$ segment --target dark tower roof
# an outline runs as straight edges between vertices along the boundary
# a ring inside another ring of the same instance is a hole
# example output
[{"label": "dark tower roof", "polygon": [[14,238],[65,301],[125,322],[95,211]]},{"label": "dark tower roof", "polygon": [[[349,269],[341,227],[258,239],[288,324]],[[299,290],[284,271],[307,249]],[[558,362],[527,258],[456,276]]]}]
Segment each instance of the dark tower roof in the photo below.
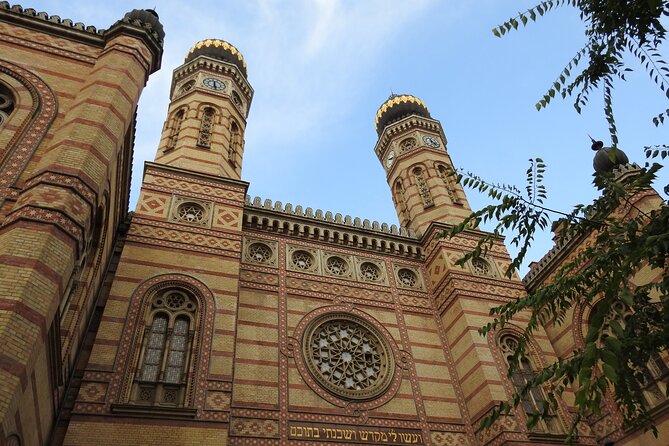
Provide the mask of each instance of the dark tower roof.
[{"label": "dark tower roof", "polygon": [[156,11],[151,9],[135,9],[125,14],[124,18],[130,20],[138,20],[143,23],[149,24],[156,33],[161,43],[164,40],[165,32],[162,25],[159,20],[159,17]]},{"label": "dark tower roof", "polygon": [[610,172],[619,165],[629,164],[629,160],[625,153],[621,150],[613,147],[605,147],[602,141],[593,141],[592,150],[596,151],[593,161],[593,167],[596,173]]},{"label": "dark tower roof", "polygon": [[400,95],[392,94],[381,106],[378,110],[376,116],[376,132],[380,135],[385,127],[389,124],[405,117],[413,114],[427,118],[431,117],[427,107],[421,100],[414,96],[410,95]]},{"label": "dark tower roof", "polygon": [[241,53],[234,46],[229,43],[219,39],[206,39],[195,44],[189,51],[185,59],[185,62],[189,62],[199,56],[203,55],[231,63],[237,66],[240,70],[245,78],[247,77],[247,66]]}]

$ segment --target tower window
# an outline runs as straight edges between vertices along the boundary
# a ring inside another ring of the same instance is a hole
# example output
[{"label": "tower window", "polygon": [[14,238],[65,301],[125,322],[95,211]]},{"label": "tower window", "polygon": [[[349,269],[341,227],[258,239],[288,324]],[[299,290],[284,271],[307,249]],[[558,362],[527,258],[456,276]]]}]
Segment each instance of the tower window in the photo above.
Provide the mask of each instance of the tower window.
[{"label": "tower window", "polygon": [[399,143],[401,151],[400,153],[403,153],[407,151],[411,150],[415,148],[417,144],[417,142],[415,138],[410,137],[404,139]]},{"label": "tower window", "polygon": [[212,132],[213,132],[214,120],[215,112],[213,108],[208,107],[204,111],[202,118],[199,136],[198,139],[198,146],[209,148],[211,144]]},{"label": "tower window", "polygon": [[4,125],[4,123],[8,121],[9,117],[15,109],[15,103],[14,96],[10,90],[4,84],[0,84],[0,126]]},{"label": "tower window", "polygon": [[184,110],[180,110],[175,114],[170,141],[168,146],[168,150],[173,149],[176,147],[181,127],[185,114]]},{"label": "tower window", "polygon": [[449,197],[453,203],[457,204],[461,204],[461,199],[457,196],[456,187],[456,181],[452,171],[444,165],[438,165],[437,167],[438,173],[444,184],[447,190]]},{"label": "tower window", "polygon": [[398,210],[401,225],[408,225],[410,220],[408,214],[408,210],[405,196],[403,187],[401,181],[398,180],[395,184],[395,198]]},{"label": "tower window", "polygon": [[231,164],[236,165],[236,155],[241,149],[241,134],[240,129],[238,125],[235,121],[231,121],[230,128],[230,143],[228,153],[228,158]]},{"label": "tower window", "polygon": [[418,167],[413,170],[413,174],[422,200],[425,208],[433,206],[434,202],[424,176],[422,168]]},{"label": "tower window", "polygon": [[152,301],[150,316],[144,334],[140,366],[133,387],[133,401],[140,404],[178,406],[183,404],[185,394],[187,370],[194,333],[192,322],[195,318],[197,306],[193,298],[180,290],[170,289],[157,295]]}]

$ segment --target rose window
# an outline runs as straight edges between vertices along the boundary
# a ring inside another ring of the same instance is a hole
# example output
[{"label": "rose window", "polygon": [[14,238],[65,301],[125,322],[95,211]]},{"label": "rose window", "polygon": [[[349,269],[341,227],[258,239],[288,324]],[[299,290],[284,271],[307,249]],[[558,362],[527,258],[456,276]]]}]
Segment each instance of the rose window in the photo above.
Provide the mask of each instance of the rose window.
[{"label": "rose window", "polygon": [[305,251],[295,251],[292,255],[292,261],[293,265],[299,269],[304,270],[310,270],[314,263],[314,259],[313,259],[312,255]]},{"label": "rose window", "polygon": [[363,262],[360,267],[361,278],[366,281],[370,281],[374,282],[379,280],[381,276],[380,270],[375,264],[368,262]]},{"label": "rose window", "polygon": [[303,353],[312,376],[323,386],[336,395],[353,399],[367,399],[374,398],[387,389],[392,377],[392,355],[381,334],[370,324],[357,316],[332,314],[320,318],[311,323],[303,338]]},{"label": "rose window", "polygon": [[406,138],[400,142],[400,146],[402,150],[402,152],[409,150],[410,150],[416,147],[416,140],[413,138]]},{"label": "rose window", "polygon": [[249,246],[248,251],[248,256],[252,262],[256,263],[265,264],[269,263],[272,255],[271,249],[267,245],[260,243],[254,243]]},{"label": "rose window", "polygon": [[416,274],[410,270],[406,269],[400,269],[397,274],[400,284],[406,287],[412,288],[416,287],[418,282]]},{"label": "rose window", "polygon": [[165,298],[165,306],[166,306],[171,309],[177,309],[181,307],[184,303],[185,302],[185,298],[182,294],[176,293],[169,293]]},{"label": "rose window", "polygon": [[472,259],[471,264],[473,272],[478,275],[491,276],[491,269],[489,263],[482,259],[478,258],[476,259]]},{"label": "rose window", "polygon": [[341,259],[343,258],[333,256],[328,258],[326,263],[326,267],[329,273],[334,275],[341,276],[345,275],[348,270],[348,266],[345,260]]},{"label": "rose window", "polygon": [[192,223],[200,223],[204,221],[204,216],[205,212],[203,207],[197,204],[193,203],[186,203],[179,206],[177,212],[178,219],[185,222]]}]

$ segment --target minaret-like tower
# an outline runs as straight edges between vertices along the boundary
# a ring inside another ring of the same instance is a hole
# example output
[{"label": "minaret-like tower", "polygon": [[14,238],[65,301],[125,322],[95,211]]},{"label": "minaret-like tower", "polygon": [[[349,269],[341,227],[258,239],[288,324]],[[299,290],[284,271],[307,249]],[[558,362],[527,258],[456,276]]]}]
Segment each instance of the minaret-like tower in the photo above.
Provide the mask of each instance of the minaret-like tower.
[{"label": "minaret-like tower", "polygon": [[419,99],[410,95],[392,95],[380,107],[376,116],[376,129],[379,136],[375,151],[385,170],[401,226],[408,227],[420,234],[424,234],[431,221],[456,224],[472,212],[462,188],[457,182],[455,176],[449,175],[455,170],[446,149],[447,142],[439,121],[432,119],[426,105]]},{"label": "minaret-like tower", "polygon": [[244,144],[244,133],[253,90],[248,82],[246,64],[241,54],[233,45],[219,39],[207,39],[199,42],[192,47],[185,58],[185,63],[174,71],[170,93],[171,101],[155,161],[159,163],[234,179],[240,179]]}]

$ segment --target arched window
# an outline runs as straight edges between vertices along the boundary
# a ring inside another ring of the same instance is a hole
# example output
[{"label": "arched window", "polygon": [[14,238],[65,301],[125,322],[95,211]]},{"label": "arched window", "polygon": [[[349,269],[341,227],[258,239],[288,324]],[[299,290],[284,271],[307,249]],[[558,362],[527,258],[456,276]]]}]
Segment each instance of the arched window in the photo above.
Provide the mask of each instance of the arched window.
[{"label": "arched window", "polygon": [[8,121],[9,117],[15,109],[16,102],[14,96],[9,88],[5,84],[0,83],[0,127],[4,125],[4,123]]},{"label": "arched window", "polygon": [[[533,379],[536,373],[531,361],[525,354],[517,360],[511,377],[515,391],[519,393],[530,380]],[[543,406],[546,399],[541,389],[533,387],[522,397],[521,404],[526,414],[531,416],[543,412]],[[511,366],[514,360],[514,353],[518,345],[518,338],[515,334],[509,333],[504,333],[498,337],[498,346],[507,365]],[[534,430],[539,432],[556,433],[561,433],[556,417],[547,417],[540,421],[535,425]]]},{"label": "arched window", "polygon": [[236,161],[236,156],[239,151],[241,151],[241,134],[240,129],[237,123],[233,120],[230,125],[230,144],[228,154],[228,158],[231,164],[235,165]]},{"label": "arched window", "polygon": [[408,225],[410,220],[408,214],[407,205],[404,192],[404,189],[400,180],[395,183],[395,197],[397,204],[400,216],[400,224],[404,225]]},{"label": "arched window", "polygon": [[178,289],[167,289],[156,295],[151,302],[151,307],[144,331],[140,360],[133,386],[131,399],[134,403],[149,405],[180,406],[184,405],[184,400],[194,335],[194,323],[198,309],[196,301],[190,294]]},{"label": "arched window", "polygon": [[438,165],[437,168],[438,173],[444,184],[447,190],[448,195],[452,202],[456,204],[460,204],[461,202],[460,198],[458,197],[455,185],[456,181],[451,171],[446,166],[442,165]]},{"label": "arched window", "polygon": [[186,112],[182,109],[175,114],[173,123],[172,130],[170,137],[170,141],[167,149],[175,149],[178,139],[182,123]]},{"label": "arched window", "polygon": [[[646,405],[649,407],[653,407],[666,400],[667,382],[669,379],[669,368],[661,357],[657,352],[652,352],[646,366],[639,370],[643,376],[643,386],[642,390]],[[613,330],[611,326],[611,321],[616,320],[623,329],[633,313],[631,309],[623,301],[615,301],[612,305],[605,317],[600,334],[599,342],[603,343],[606,338],[613,335]],[[593,308],[591,314],[595,313],[598,303]]]},{"label": "arched window", "polygon": [[430,207],[434,205],[433,199],[423,174],[423,170],[421,167],[417,167],[413,170],[413,174],[422,200],[425,208]]},{"label": "arched window", "polygon": [[204,110],[202,118],[200,130],[197,145],[203,147],[209,148],[211,145],[211,139],[213,131],[215,112],[214,108],[208,107]]}]

